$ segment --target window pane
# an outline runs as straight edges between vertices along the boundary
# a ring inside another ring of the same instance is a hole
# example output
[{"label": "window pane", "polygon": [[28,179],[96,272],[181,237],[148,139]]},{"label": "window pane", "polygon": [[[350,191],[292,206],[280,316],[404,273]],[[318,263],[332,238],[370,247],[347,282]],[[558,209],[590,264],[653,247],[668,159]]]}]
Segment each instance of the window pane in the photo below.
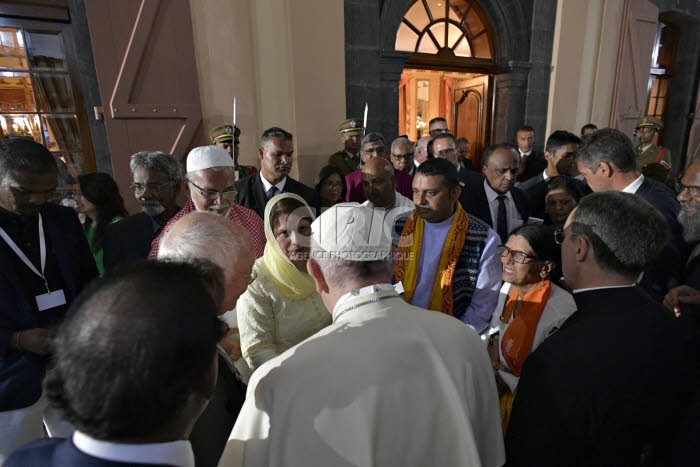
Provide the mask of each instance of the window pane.
[{"label": "window pane", "polygon": [[0,73],[0,111],[5,112],[28,112],[36,111],[36,106],[30,76],[28,73],[21,73],[6,71]]},{"label": "window pane", "polygon": [[420,42],[418,49],[418,52],[423,53],[428,53],[433,54],[437,53],[437,49],[434,43],[427,33],[421,37]]},{"label": "window pane", "polygon": [[476,58],[491,58],[492,56],[490,45],[488,41],[488,36],[486,32],[485,32],[472,40],[473,52],[473,56]]},{"label": "window pane", "polygon": [[0,117],[0,125],[4,134],[7,136],[26,137],[31,138],[40,143],[42,142],[41,129],[38,115],[34,114],[2,114]]},{"label": "window pane", "polygon": [[21,30],[17,28],[0,27],[0,69],[26,70],[28,68],[25,49],[23,40]]},{"label": "window pane", "polygon": [[459,42],[454,49],[455,56],[467,57],[472,57],[471,49],[468,42],[466,38],[463,37]]},{"label": "window pane", "polygon": [[458,27],[453,24],[448,24],[448,47],[453,48],[458,40],[462,35],[462,31]]},{"label": "window pane", "polygon": [[422,31],[429,23],[429,18],[421,1],[417,1],[409,10],[404,17],[419,30]]},{"label": "window pane", "polygon": [[[434,20],[443,19],[445,18],[445,8],[444,4],[446,0],[427,0],[428,5]],[[421,3],[420,1],[416,3]]]},{"label": "window pane", "polygon": [[402,23],[399,28],[395,44],[395,50],[400,51],[414,52],[415,50],[416,44],[418,37],[409,27]]},{"label": "window pane", "polygon": [[48,33],[28,32],[28,49],[31,66],[35,70],[66,70],[65,50],[64,49],[62,36],[60,32],[52,33]]},{"label": "window pane", "polygon": [[[435,23],[431,26],[429,30],[431,31],[441,48],[448,46],[445,42],[445,25],[444,21],[439,23]],[[428,37],[430,36],[426,36],[426,38]]]},{"label": "window pane", "polygon": [[74,112],[74,104],[69,75],[59,74],[34,74],[36,86],[35,88],[38,107],[41,112]]},{"label": "window pane", "polygon": [[80,151],[81,147],[76,117],[73,115],[67,115],[63,116],[57,115],[51,116],[42,116],[43,122],[47,130],[46,146],[52,151]]}]

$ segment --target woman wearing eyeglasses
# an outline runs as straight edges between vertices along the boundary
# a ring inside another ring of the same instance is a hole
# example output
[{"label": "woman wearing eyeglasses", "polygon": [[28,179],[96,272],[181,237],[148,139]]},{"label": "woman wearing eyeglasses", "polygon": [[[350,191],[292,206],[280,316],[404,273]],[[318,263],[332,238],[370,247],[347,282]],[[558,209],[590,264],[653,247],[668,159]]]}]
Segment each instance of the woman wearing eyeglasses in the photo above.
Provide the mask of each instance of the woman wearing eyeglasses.
[{"label": "woman wearing eyeglasses", "polygon": [[322,212],[345,199],[347,188],[344,176],[341,169],[335,166],[327,165],[320,170],[316,178],[314,189],[318,192],[321,203],[321,212]]},{"label": "woman wearing eyeglasses", "polygon": [[84,225],[87,238],[100,275],[104,274],[102,241],[108,225],[128,216],[124,203],[116,183],[110,175],[105,173],[93,173],[78,176],[80,191],[74,192],[73,197],[77,204],[77,212],[86,216],[86,220]]},{"label": "woman wearing eyeglasses", "polygon": [[527,224],[518,228],[511,233],[506,244],[497,247],[503,266],[502,278],[504,282],[491,324],[492,334],[489,340],[489,350],[499,392],[504,434],[506,430],[512,404],[523,365],[528,355],[550,335],[557,330],[576,309],[575,302],[570,294],[550,281],[549,277],[555,265],[556,249],[553,230],[548,226]]},{"label": "woman wearing eyeglasses", "polygon": [[263,256],[256,261],[253,270],[254,279],[237,302],[237,317],[243,356],[252,370],[317,332],[331,323],[331,317],[317,292],[314,280],[307,272],[306,265],[310,249],[311,223],[314,217],[309,207],[301,197],[292,193],[284,193],[269,199],[265,209],[265,233],[267,242]]}]

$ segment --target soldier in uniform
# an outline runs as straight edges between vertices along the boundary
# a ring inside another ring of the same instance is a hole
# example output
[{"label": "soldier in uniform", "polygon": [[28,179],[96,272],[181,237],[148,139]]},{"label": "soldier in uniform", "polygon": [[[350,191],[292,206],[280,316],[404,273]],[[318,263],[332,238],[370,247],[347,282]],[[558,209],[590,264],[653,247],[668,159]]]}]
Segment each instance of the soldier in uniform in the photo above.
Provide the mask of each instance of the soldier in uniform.
[{"label": "soldier in uniform", "polygon": [[235,172],[236,176],[235,181],[242,179],[257,172],[256,167],[252,166],[238,165],[239,149],[239,137],[241,132],[239,128],[228,125],[225,125],[214,128],[208,133],[212,144],[223,148],[228,151],[231,155],[234,161]]},{"label": "soldier in uniform", "polygon": [[338,129],[340,138],[340,142],[344,144],[344,149],[338,151],[329,157],[328,164],[340,168],[345,176],[361,167],[361,159],[359,154],[363,128],[361,119],[351,118],[344,121],[340,124]]},{"label": "soldier in uniform", "polygon": [[671,168],[671,154],[668,149],[653,144],[654,138],[657,132],[664,127],[662,120],[652,116],[645,116],[639,120],[636,129],[636,136],[639,141],[639,144],[636,149],[638,162],[638,166],[642,174],[646,176],[660,181],[666,184]]}]

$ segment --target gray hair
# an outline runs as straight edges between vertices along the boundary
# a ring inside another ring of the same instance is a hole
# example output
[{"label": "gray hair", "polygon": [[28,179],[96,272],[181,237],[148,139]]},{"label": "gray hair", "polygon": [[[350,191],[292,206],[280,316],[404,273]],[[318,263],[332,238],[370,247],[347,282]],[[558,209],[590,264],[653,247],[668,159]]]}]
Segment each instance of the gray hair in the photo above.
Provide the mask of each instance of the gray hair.
[{"label": "gray hair", "polygon": [[637,171],[637,157],[631,140],[623,133],[618,130],[611,128],[606,128],[597,131],[584,140],[577,150],[576,160],[582,162],[587,168],[595,173],[599,162],[607,162],[612,164],[622,173]]},{"label": "gray hair", "polygon": [[593,246],[594,256],[601,267],[630,278],[635,279],[646,266],[657,258],[667,242],[667,224],[662,214],[644,199],[629,193],[608,191],[589,194],[581,200],[571,219],[571,229],[572,233],[586,236]]},{"label": "gray hair", "polygon": [[346,260],[334,255],[328,255],[312,238],[311,245],[311,256],[318,265],[327,283],[332,286],[338,288],[344,288],[353,285],[353,281],[357,281],[359,277],[364,281],[375,279],[379,282],[385,282],[390,281],[393,273],[393,266],[391,258],[381,260],[369,261],[356,261]]},{"label": "gray hair", "polygon": [[417,141],[415,149],[416,152],[423,150],[427,150],[428,143],[431,141],[431,138],[422,137]]},{"label": "gray hair", "polygon": [[402,136],[397,138],[391,143],[391,150],[393,153],[393,149],[395,145],[399,144],[403,144],[407,146],[409,151],[410,152],[414,152],[414,147],[413,143],[406,137]]},{"label": "gray hair", "polygon": [[499,149],[503,149],[507,150],[511,152],[518,165],[520,164],[520,160],[519,153],[517,147],[512,144],[508,143],[499,143],[489,146],[484,152],[482,158],[482,166],[487,168],[490,157],[492,153]]},{"label": "gray hair", "polygon": [[362,139],[361,146],[364,147],[364,145],[369,143],[381,141],[382,143],[386,144],[384,136],[380,133],[376,132],[370,132],[372,133],[367,133]]},{"label": "gray hair", "polygon": [[141,151],[131,156],[130,167],[132,178],[136,168],[141,167],[162,171],[168,175],[171,184],[175,185],[181,182],[183,178],[183,166],[179,159],[172,155],[159,151]]},{"label": "gray hair", "polygon": [[250,242],[246,237],[234,235],[217,214],[206,212],[192,212],[181,219],[191,216],[199,216],[201,220],[195,223],[185,230],[181,229],[174,235],[176,223],[163,237],[160,242],[157,260],[167,259],[182,262],[191,262],[195,260],[207,260],[217,265],[228,273],[232,265],[236,264],[242,251],[250,248]]}]

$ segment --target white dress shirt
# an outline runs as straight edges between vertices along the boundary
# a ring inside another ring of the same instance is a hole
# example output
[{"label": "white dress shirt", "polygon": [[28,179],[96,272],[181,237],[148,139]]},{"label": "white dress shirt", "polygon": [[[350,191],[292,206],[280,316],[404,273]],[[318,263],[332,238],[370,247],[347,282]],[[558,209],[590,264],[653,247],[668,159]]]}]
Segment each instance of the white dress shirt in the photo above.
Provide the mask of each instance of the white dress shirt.
[{"label": "white dress shirt", "polygon": [[[524,223],[522,218],[515,205],[511,191],[509,191],[505,194],[506,198],[505,203],[506,209],[507,227],[507,231],[510,232]],[[498,209],[499,203],[497,197],[500,195],[492,189],[485,179],[484,184],[492,220],[492,225],[497,229],[498,221]]]},{"label": "white dress shirt", "polygon": [[636,194],[637,190],[640,188],[643,183],[644,179],[644,176],[640,174],[640,176],[634,181],[626,187],[620,191],[627,193]]},{"label": "white dress shirt", "polygon": [[[267,193],[273,185],[262,175],[262,171],[260,171],[260,178],[263,184],[264,188],[264,191],[267,195]],[[278,194],[282,193],[286,184],[286,181],[287,177],[284,177],[280,182],[275,185],[276,186],[278,190],[276,194]]]},{"label": "white dress shirt", "polygon": [[163,443],[141,444],[124,444],[94,439],[88,435],[79,431],[75,431],[72,440],[76,448],[87,455],[114,462],[171,465],[181,467],[195,467],[194,455],[189,441],[183,440]]}]

